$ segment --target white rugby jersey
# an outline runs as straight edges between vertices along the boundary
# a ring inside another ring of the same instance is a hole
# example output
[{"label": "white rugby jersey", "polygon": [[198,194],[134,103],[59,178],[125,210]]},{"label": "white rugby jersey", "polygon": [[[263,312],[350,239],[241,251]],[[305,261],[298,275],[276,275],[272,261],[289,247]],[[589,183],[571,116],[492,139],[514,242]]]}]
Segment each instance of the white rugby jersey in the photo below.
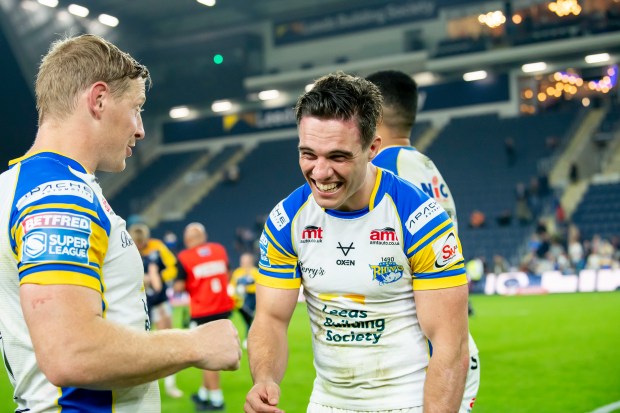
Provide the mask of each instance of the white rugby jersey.
[{"label": "white rugby jersey", "polygon": [[[458,231],[458,223],[455,204],[448,186],[432,160],[411,146],[393,146],[382,149],[376,157],[371,161],[375,165],[390,171],[421,189],[430,197],[438,201],[450,216],[457,231]],[[473,338],[469,333],[469,350],[470,356],[474,356],[480,353]]]},{"label": "white rugby jersey", "polygon": [[98,391],[75,388],[59,388],[51,384],[37,366],[32,344],[20,305],[19,288],[20,284],[69,284],[87,287],[101,292],[101,304],[104,318],[140,330],[149,329],[143,281],[143,269],[141,257],[126,229],[125,221],[115,214],[103,196],[95,177],[77,162],[57,153],[42,152],[11,161],[9,170],[0,175],[0,328],[5,366],[15,390],[14,399],[19,411],[40,412],[78,412],[113,413],[160,412],[159,390],[156,382],[134,387],[107,391]]},{"label": "white rugby jersey", "polygon": [[413,291],[454,287],[467,283],[459,242],[451,220],[438,203],[410,184],[378,168],[377,178],[368,208],[354,212],[324,210],[316,203],[307,184],[299,188],[272,210],[260,240],[261,256],[257,283],[270,287],[297,289],[303,283],[313,334],[314,363],[317,374],[311,399],[315,403],[342,409],[378,411],[421,406],[425,373],[428,362],[428,344],[417,319]]}]

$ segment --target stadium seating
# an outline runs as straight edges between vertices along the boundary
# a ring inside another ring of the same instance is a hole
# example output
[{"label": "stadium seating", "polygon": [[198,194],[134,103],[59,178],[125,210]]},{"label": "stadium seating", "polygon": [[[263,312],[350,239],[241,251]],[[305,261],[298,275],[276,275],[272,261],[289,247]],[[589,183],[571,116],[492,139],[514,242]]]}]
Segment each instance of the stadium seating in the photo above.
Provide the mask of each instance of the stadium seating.
[{"label": "stadium seating", "polygon": [[[453,119],[439,134],[427,151],[438,167],[449,186],[456,203],[459,219],[459,232],[466,257],[482,256],[490,263],[494,254],[499,253],[514,264],[518,259],[518,250],[533,229],[534,222],[524,226],[519,225],[514,218],[516,201],[515,188],[519,181],[527,186],[532,178],[538,176],[537,164],[539,160],[554,155],[546,145],[546,138],[553,135],[561,141],[571,126],[575,113],[572,109],[532,116],[501,119],[495,114]],[[486,225],[481,228],[468,228],[468,218],[473,210],[482,211],[486,216]],[[513,165],[509,165],[504,142],[510,136],[515,142],[515,160]],[[499,226],[494,219],[504,210],[513,211],[513,219],[508,226]]]},{"label": "stadium seating", "polygon": [[591,185],[581,201],[572,217],[572,221],[580,230],[582,240],[591,239],[596,233],[603,238],[610,238],[611,236],[620,234],[620,183],[611,183],[609,184],[595,184]]},{"label": "stadium seating", "polygon": [[289,139],[262,143],[239,164],[239,179],[234,182],[223,182],[212,191],[186,215],[186,219],[181,222],[165,222],[158,227],[157,231],[171,230],[180,235],[188,222],[197,221],[203,223],[207,229],[210,240],[224,244],[231,256],[231,261],[235,262],[238,255],[234,249],[236,228],[242,226],[255,230],[258,236],[263,228],[256,228],[257,216],[268,214],[275,205],[297,187],[305,182],[298,165],[297,137]]},{"label": "stadium seating", "polygon": [[127,217],[133,214],[139,214],[157,195],[159,189],[163,188],[179,177],[184,169],[190,165],[207,151],[202,151],[165,154],[160,156],[143,169],[109,201],[117,214],[124,217]]}]

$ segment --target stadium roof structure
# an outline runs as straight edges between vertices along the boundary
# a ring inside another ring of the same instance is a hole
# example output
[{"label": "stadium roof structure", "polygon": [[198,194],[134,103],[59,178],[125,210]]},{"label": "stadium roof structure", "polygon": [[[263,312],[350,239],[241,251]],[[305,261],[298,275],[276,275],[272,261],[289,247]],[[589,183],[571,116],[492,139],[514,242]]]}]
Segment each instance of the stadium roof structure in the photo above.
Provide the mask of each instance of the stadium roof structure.
[{"label": "stadium roof structure", "polygon": [[[480,65],[490,68],[518,67],[535,56],[550,57],[560,53],[566,60],[583,59],[581,51],[604,46],[604,41],[617,50],[620,46],[617,36],[598,40],[579,38],[568,46],[532,46],[522,50],[510,49],[437,59],[426,50],[398,55],[385,55],[369,49],[364,57],[358,56],[328,65],[317,64],[271,72],[265,56],[265,44],[270,41],[278,22],[302,22],[356,10],[370,10],[390,4],[420,7],[451,8],[462,15],[474,11],[486,11],[512,3],[514,8],[544,3],[549,0],[514,0],[510,2],[487,0],[396,0],[388,2],[384,0],[222,0],[17,0],[0,0],[0,27],[9,41],[25,78],[33,80],[41,56],[45,53],[51,41],[63,35],[87,32],[101,35],[128,51],[151,69],[154,87],[149,97],[149,112],[163,114],[173,106],[186,104],[210,107],[212,102],[222,99],[233,99],[251,106],[261,102],[248,102],[248,96],[270,87],[300,91],[312,79],[336,69],[340,69],[362,75],[385,67],[405,69],[410,73],[428,70],[445,75],[462,75],[464,70],[474,70]],[[113,16],[118,24],[115,28],[105,24],[102,15]],[[74,3],[89,10],[87,16],[75,15]]]}]

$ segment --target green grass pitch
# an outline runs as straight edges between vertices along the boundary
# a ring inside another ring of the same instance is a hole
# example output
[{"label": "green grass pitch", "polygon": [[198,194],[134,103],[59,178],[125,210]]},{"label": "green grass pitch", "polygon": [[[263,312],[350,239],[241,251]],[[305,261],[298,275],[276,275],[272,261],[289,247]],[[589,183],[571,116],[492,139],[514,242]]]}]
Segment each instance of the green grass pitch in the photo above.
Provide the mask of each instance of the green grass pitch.
[{"label": "green grass pitch", "polygon": [[[472,296],[475,312],[469,323],[480,350],[482,382],[474,413],[585,413],[620,400],[620,291],[612,293],[564,294],[533,296]],[[290,350],[289,367],[282,386],[282,407],[289,413],[301,413],[305,411],[314,377],[309,327],[304,304],[299,304],[289,330]],[[222,373],[222,384],[229,413],[242,413],[245,394],[251,385],[247,360],[244,354],[240,371]],[[164,413],[193,412],[193,406],[188,397],[199,385],[201,378],[199,370],[190,369],[178,374],[178,384],[187,394],[183,399],[174,400],[162,395],[162,409]],[[5,373],[0,373],[0,413],[14,413],[11,387]],[[240,318],[234,317],[243,337],[245,334]]]}]

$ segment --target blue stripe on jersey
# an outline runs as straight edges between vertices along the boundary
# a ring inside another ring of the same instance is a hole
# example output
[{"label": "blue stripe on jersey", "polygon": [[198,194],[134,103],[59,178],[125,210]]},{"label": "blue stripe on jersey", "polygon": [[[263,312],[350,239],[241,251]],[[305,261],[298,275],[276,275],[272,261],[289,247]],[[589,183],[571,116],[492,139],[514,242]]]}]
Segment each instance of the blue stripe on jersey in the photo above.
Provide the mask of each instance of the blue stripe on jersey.
[{"label": "blue stripe on jersey", "polygon": [[19,275],[20,282],[22,278],[23,278],[31,274],[40,272],[45,271],[67,271],[79,273],[87,275],[92,277],[100,281],[100,277],[98,273],[90,268],[67,264],[49,263],[51,264],[40,264],[20,272]]},{"label": "blue stripe on jersey", "polygon": [[[446,271],[442,271],[437,273],[418,273],[414,274],[415,278],[424,279],[428,279],[443,278],[448,276],[452,276],[464,274],[465,272],[465,268],[461,268],[459,269]],[[461,263],[463,262],[462,260]]]},{"label": "blue stripe on jersey", "polygon": [[274,278],[285,279],[300,278],[294,270],[294,266],[288,267],[292,271],[288,272],[273,272],[266,268],[261,266],[259,269],[261,274]]},{"label": "blue stripe on jersey", "polygon": [[63,387],[61,390],[61,395],[58,401],[59,411],[63,413],[112,413],[113,409],[113,396],[112,391],[108,390],[103,391]]},{"label": "blue stripe on jersey", "polygon": [[372,161],[373,164],[384,169],[391,171],[396,174],[398,173],[397,168],[397,163],[398,157],[401,147],[389,147],[380,151],[379,153]]},{"label": "blue stripe on jersey", "polygon": [[[285,256],[291,256],[292,252],[288,252],[281,248],[279,243],[273,238],[269,235],[267,231],[263,231],[263,234],[267,239],[270,245],[275,249],[281,254]],[[273,235],[275,230],[277,234],[277,229],[271,225],[266,224]],[[284,237],[289,243],[290,245],[290,237]]]},{"label": "blue stripe on jersey", "polygon": [[328,215],[343,219],[353,219],[358,218],[365,215],[369,212],[369,207],[365,207],[364,209],[353,211],[326,210],[325,211]]},{"label": "blue stripe on jersey", "polygon": [[[78,206],[93,211],[95,217],[100,220],[99,224],[109,236],[110,228],[110,222],[92,189],[82,179],[71,172],[70,168],[82,173],[88,173],[78,162],[59,154],[48,152],[43,152],[29,157],[20,161],[21,165],[12,208],[20,211],[28,207],[63,203]],[[60,187],[54,187],[53,182],[62,182],[65,190]],[[75,186],[75,190],[67,190],[69,183]],[[40,197],[42,193],[46,193],[45,197]],[[11,222],[12,226],[16,223]]]}]

